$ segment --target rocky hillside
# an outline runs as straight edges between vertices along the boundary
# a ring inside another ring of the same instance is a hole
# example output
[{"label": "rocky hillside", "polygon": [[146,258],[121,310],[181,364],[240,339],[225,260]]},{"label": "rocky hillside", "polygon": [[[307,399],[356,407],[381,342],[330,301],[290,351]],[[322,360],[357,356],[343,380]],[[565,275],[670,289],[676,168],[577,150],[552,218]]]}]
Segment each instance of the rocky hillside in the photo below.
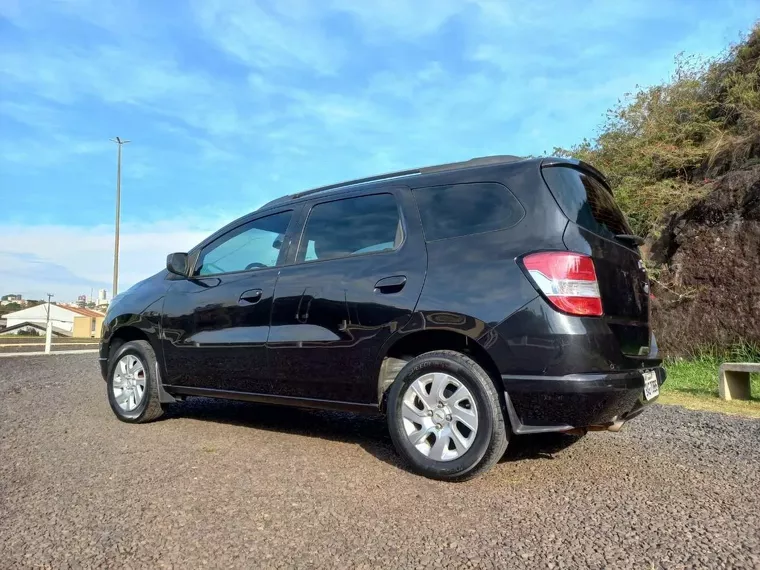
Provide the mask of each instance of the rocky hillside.
[{"label": "rocky hillside", "polygon": [[554,149],[558,154],[575,156],[593,164],[607,175],[617,198],[636,231],[647,238],[648,247],[644,248],[654,285],[653,322],[661,347],[670,355],[687,355],[706,348],[723,352],[740,342],[760,347],[760,24],[756,24],[743,41],[728,48],[723,56],[709,62],[683,56],[677,60],[677,68],[669,82],[626,95],[618,106],[610,110],[597,138],[570,149]]},{"label": "rocky hillside", "polygon": [[650,251],[654,277],[653,325],[662,348],[669,354],[688,354],[707,347],[724,350],[743,342],[760,343],[760,167],[728,172],[714,183],[708,194],[683,212],[671,215]]}]

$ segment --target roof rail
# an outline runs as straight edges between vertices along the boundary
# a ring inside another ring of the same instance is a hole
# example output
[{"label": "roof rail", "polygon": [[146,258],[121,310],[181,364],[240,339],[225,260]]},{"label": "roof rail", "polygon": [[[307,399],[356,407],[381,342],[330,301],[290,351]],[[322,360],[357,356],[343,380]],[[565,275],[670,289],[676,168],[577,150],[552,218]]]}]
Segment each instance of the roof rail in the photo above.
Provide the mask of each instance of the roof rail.
[{"label": "roof rail", "polygon": [[526,158],[513,155],[493,155],[491,156],[479,157],[464,161],[426,167],[420,169],[421,173],[431,173],[459,168],[463,168],[517,162]]},{"label": "roof rail", "polygon": [[294,199],[320,192],[342,187],[388,179],[411,175],[416,175],[421,173],[422,169],[416,168],[418,169],[412,169],[393,172],[366,177],[327,185],[289,195],[291,199]]},{"label": "roof rail", "polygon": [[439,172],[453,169],[516,162],[525,158],[512,155],[494,155],[483,157],[474,158],[470,160],[416,168],[392,172],[331,184],[299,192],[273,200],[267,203],[262,208],[281,202],[329,190],[372,182],[408,176]]}]

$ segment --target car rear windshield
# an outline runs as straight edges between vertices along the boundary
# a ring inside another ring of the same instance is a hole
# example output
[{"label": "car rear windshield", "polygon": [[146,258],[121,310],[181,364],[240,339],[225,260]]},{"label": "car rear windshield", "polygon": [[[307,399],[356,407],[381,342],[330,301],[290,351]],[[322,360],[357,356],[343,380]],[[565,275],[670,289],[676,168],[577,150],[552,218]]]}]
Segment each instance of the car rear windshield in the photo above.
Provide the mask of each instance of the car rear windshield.
[{"label": "car rear windshield", "polygon": [[549,188],[566,216],[572,221],[584,228],[604,237],[612,238],[616,235],[633,233],[623,213],[615,202],[613,196],[599,180],[592,176],[574,168],[565,166],[543,167],[542,173]]}]

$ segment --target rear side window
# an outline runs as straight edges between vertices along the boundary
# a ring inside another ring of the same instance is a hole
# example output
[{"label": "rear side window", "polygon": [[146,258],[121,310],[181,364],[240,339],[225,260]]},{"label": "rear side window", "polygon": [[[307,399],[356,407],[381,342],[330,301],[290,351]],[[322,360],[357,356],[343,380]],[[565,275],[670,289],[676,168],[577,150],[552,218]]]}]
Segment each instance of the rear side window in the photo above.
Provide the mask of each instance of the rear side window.
[{"label": "rear side window", "polygon": [[332,259],[392,250],[399,246],[403,237],[401,222],[395,198],[390,194],[378,194],[334,201],[315,205],[310,212],[299,248],[298,261],[308,261]]},{"label": "rear side window", "polygon": [[542,172],[546,182],[565,215],[572,221],[584,228],[604,237],[612,238],[618,234],[631,234],[632,232],[624,214],[616,204],[612,195],[597,179],[573,168],[559,166],[543,168]]},{"label": "rear side window", "polygon": [[504,229],[514,226],[522,219],[525,211],[515,196],[503,184],[493,183],[469,183],[461,184],[413,189],[413,193],[419,208],[426,240],[431,241],[475,234]]}]

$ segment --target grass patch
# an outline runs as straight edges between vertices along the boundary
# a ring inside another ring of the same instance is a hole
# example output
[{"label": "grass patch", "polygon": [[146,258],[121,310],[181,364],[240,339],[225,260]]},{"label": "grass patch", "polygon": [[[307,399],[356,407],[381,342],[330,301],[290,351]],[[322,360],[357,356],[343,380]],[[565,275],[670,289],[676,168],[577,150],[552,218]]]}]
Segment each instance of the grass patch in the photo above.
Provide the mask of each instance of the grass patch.
[{"label": "grass patch", "polygon": [[[668,374],[666,382],[662,387],[658,403],[680,405],[692,409],[742,415],[754,417],[760,417],[760,374],[751,374],[751,393],[752,399],[748,401],[741,401],[737,400],[725,401],[718,397],[718,370],[720,363],[725,360],[708,354],[689,360],[673,360],[665,363]],[[731,358],[732,361],[742,361],[755,360],[754,358]]]}]

